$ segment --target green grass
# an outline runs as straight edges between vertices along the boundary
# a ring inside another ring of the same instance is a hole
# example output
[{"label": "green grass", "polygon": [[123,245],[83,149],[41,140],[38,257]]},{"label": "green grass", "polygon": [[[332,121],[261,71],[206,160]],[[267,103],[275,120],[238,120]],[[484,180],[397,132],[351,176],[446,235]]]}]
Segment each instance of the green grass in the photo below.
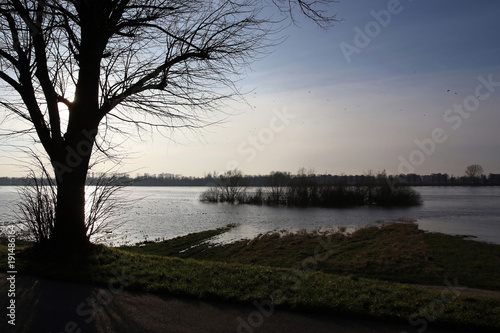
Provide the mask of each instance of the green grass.
[{"label": "green grass", "polygon": [[500,245],[492,244],[470,240],[466,240],[459,236],[451,236],[438,233],[426,233],[424,236],[426,242],[430,247],[435,259],[437,265],[441,266],[447,277],[459,277],[462,284],[470,287],[500,291]]},{"label": "green grass", "polygon": [[328,255],[318,255],[316,271],[332,274],[351,275],[358,277],[373,278],[395,282],[444,286],[444,280],[457,278],[461,285],[465,285],[471,288],[479,288],[500,291],[500,245],[489,244],[437,233],[427,233],[421,230],[413,223],[392,223],[386,225],[367,227],[348,235],[341,232],[315,231],[308,233],[304,231],[282,234],[275,232],[261,235],[250,241],[244,240],[222,246],[211,247],[202,243],[199,237],[203,238],[205,232],[189,235],[189,238],[196,239],[198,243],[190,251],[180,252],[188,246],[183,237],[138,247],[128,247],[122,249],[136,253],[164,255],[208,261],[220,261],[230,263],[238,263],[287,268],[302,267],[306,259],[314,256],[315,251],[328,247]]},{"label": "green grass", "polygon": [[[467,260],[481,260],[480,253],[487,253],[485,261],[495,259],[500,247],[437,234],[429,234],[419,231],[414,224],[396,224],[375,228],[365,228],[350,235],[340,233],[314,232],[290,233],[280,237],[276,234],[265,234],[253,240],[220,247],[209,247],[203,240],[225,231],[220,229],[215,231],[194,234],[159,243],[145,244],[139,247],[113,248],[95,246],[90,254],[62,262],[48,257],[43,252],[29,248],[19,249],[16,263],[19,272],[107,286],[110,282],[117,283],[116,271],[129,276],[125,289],[243,303],[271,300],[278,307],[310,312],[374,318],[408,323],[408,318],[424,318],[434,311],[432,306],[443,299],[442,292],[394,282],[405,279],[417,283],[428,274],[427,280],[443,286],[445,278],[457,277],[459,285],[494,287],[498,280],[498,268],[494,269],[495,262],[489,264],[483,275],[475,278],[472,273],[478,266],[468,267]],[[461,293],[457,295],[449,291],[444,294],[448,299],[441,311],[436,312],[436,319],[431,325],[474,329],[483,331],[500,329],[500,298]],[[0,246],[2,257],[6,256],[6,246]],[[174,258],[187,254],[192,258]],[[197,248],[190,253],[182,250]],[[467,251],[471,256],[462,256]]]}]

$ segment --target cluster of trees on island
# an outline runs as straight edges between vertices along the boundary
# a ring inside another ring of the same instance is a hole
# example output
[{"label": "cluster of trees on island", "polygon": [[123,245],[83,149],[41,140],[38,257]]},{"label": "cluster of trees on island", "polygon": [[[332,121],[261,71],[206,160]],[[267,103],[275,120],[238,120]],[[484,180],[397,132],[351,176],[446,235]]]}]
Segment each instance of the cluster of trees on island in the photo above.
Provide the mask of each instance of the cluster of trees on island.
[{"label": "cluster of trees on island", "polygon": [[219,175],[212,175],[214,185],[208,189],[200,196],[200,200],[206,202],[222,202],[244,204],[296,206],[339,207],[372,205],[387,206],[410,206],[421,205],[422,201],[419,193],[407,185],[399,182],[397,178],[388,175],[384,172],[374,175],[370,174],[365,176],[364,180],[354,185],[348,184],[345,179],[331,180],[301,169],[295,176],[288,172],[276,171],[267,176],[266,186],[255,188],[250,192],[247,180],[240,170],[234,169]]}]

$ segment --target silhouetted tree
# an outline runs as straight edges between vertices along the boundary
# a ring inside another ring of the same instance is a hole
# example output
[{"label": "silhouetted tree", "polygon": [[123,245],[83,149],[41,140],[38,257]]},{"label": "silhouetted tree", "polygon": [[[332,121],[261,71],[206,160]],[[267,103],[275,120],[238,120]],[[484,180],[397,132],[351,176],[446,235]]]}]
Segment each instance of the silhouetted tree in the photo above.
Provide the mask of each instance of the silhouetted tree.
[{"label": "silhouetted tree", "polygon": [[475,165],[469,165],[466,169],[465,174],[466,176],[469,180],[470,184],[475,185],[478,183],[484,171],[481,165],[473,164]]},{"label": "silhouetted tree", "polygon": [[363,176],[359,184],[358,183],[359,189],[359,190],[363,192],[364,194],[366,203],[370,205],[371,204],[373,203],[373,198],[374,190],[376,187],[378,182],[376,177],[371,170],[367,173],[367,174]]},{"label": "silhouetted tree", "polygon": [[272,171],[267,179],[267,183],[266,183],[269,188],[269,194],[268,199],[270,203],[275,204],[284,204],[286,201],[286,195],[287,189],[290,183],[291,177],[289,172]]},{"label": "silhouetted tree", "polygon": [[373,191],[372,198],[374,204],[382,206],[418,206],[422,204],[421,195],[411,187],[401,183],[393,176],[388,176],[385,171],[378,174],[376,179],[377,179],[378,184]]},{"label": "silhouetted tree", "polygon": [[219,200],[223,202],[235,203],[236,202],[245,202],[245,193],[247,186],[247,182],[243,175],[241,171],[237,169],[232,169],[234,170],[229,170],[219,176],[215,175],[214,178],[218,188],[219,192]]},{"label": "silhouetted tree", "polygon": [[291,180],[288,188],[287,197],[287,201],[289,205],[307,206],[316,204],[318,193],[318,185],[316,180],[316,176],[313,170],[306,171],[306,168],[299,168],[297,175],[293,176]]},{"label": "silhouetted tree", "polygon": [[[12,134],[35,133],[54,170],[57,189],[57,203],[52,242],[63,250],[84,248],[89,244],[85,226],[85,183],[93,151],[101,151],[107,158],[115,142],[111,141],[110,131],[119,130],[123,124],[131,124],[139,129],[164,128],[196,128],[214,123],[213,112],[218,110],[220,102],[239,94],[232,82],[263,49],[277,42],[269,39],[278,27],[274,24],[298,11],[325,28],[335,22],[335,18],[322,11],[323,5],[336,2],[332,0],[266,0],[259,1],[209,0],[205,1],[185,0],[2,0],[0,6],[0,78],[3,83],[1,100],[2,112],[26,122],[30,127],[12,131]],[[70,111],[67,124],[62,120],[61,111]],[[281,18],[272,18],[271,7],[282,14]]]}]

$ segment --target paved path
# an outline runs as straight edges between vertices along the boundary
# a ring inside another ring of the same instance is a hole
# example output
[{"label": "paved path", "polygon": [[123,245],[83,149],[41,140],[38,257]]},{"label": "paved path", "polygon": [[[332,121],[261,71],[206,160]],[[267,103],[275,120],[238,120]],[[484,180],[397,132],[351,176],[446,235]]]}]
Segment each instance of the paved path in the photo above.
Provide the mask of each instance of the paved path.
[{"label": "paved path", "polygon": [[[0,273],[0,301],[1,313],[0,332],[50,332],[54,333],[65,332],[140,332],[234,332],[249,333],[272,332],[314,332],[371,333],[380,332],[384,333],[417,332],[417,328],[407,324],[393,324],[374,321],[349,319],[340,317],[303,314],[277,310],[271,315],[267,317],[258,311],[256,306],[248,306],[236,305],[219,302],[209,302],[143,293],[126,292],[115,289],[96,288],[88,285],[55,281],[49,279],[18,275],[16,277],[16,323],[15,327],[7,323],[8,318],[5,313],[9,301],[7,275]],[[458,331],[437,330],[429,328],[426,333],[449,333]],[[94,312],[91,304],[96,302],[105,306],[98,305]]]}]

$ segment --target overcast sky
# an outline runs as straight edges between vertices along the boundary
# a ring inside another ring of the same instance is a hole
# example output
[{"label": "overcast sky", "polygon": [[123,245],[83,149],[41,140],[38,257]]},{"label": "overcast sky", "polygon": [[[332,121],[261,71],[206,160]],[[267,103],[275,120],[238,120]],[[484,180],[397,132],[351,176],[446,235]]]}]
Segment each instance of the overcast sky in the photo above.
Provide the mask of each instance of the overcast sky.
[{"label": "overcast sky", "polygon": [[[296,172],[301,166],[319,173],[344,174],[361,174],[372,170],[376,172],[384,169],[391,174],[416,172],[420,174],[445,173],[461,176],[469,164],[481,164],[486,173],[500,173],[500,5],[499,1],[431,0],[412,0],[391,1],[365,0],[349,1],[343,0],[331,8],[343,21],[326,32],[303,20],[299,26],[287,29],[288,39],[267,57],[254,63],[246,78],[238,84],[244,91],[253,91],[246,96],[249,105],[240,103],[225,111],[234,114],[224,123],[196,133],[174,132],[172,139],[156,135],[145,136],[143,142],[129,142],[130,159],[126,160],[119,170],[124,172],[157,174],[166,173],[200,176],[213,171],[223,172],[228,168],[238,167],[246,174],[266,174],[273,170]],[[4,164],[2,175],[20,175],[11,166]]]}]

